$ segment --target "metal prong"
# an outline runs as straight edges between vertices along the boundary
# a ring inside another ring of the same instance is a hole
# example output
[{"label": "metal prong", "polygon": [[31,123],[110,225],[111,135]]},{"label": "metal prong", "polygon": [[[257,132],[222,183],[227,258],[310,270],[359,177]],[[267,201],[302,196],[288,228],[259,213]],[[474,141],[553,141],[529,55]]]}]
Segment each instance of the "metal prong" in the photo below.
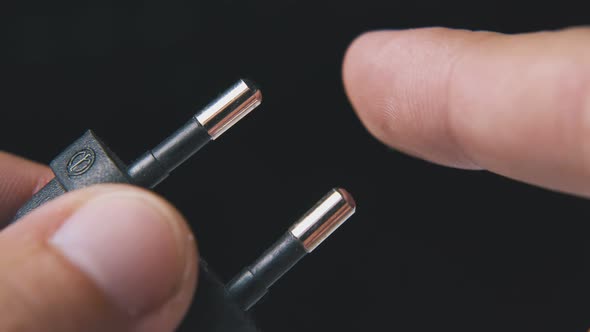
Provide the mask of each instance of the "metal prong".
[{"label": "metal prong", "polygon": [[262,100],[262,95],[260,90],[250,82],[242,79],[237,82],[230,88],[196,115],[197,120],[207,131],[212,138],[216,139],[260,104]]},{"label": "metal prong", "polygon": [[355,212],[356,206],[355,202],[351,195],[345,190],[341,188],[337,188],[332,190],[326,195],[297,222],[289,230],[293,236],[300,240],[307,252],[311,252]]},{"label": "metal prong", "polygon": [[355,203],[351,195],[344,189],[338,188],[332,190],[325,196],[281,237],[252,264],[246,267],[231,280],[226,286],[227,293],[243,310],[247,310],[266,294],[267,290],[301,259],[314,249],[348,218],[355,212]]}]

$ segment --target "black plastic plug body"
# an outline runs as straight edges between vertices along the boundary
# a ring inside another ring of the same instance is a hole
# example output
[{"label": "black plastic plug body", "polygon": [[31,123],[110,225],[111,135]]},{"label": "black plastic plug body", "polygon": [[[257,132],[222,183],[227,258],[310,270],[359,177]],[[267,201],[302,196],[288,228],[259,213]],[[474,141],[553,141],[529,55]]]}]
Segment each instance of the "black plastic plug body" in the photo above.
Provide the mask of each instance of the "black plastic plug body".
[{"label": "black plastic plug body", "polygon": [[[165,150],[167,146],[175,145],[164,140],[155,150],[146,152],[139,160],[130,175],[127,166],[90,130],[60,153],[49,165],[56,176],[18,211],[15,220],[48,201],[70,191],[101,183],[125,183],[136,184],[140,182],[152,184],[160,182],[164,178],[163,174],[167,174],[166,169],[171,170],[180,164],[177,160],[195,152],[207,143],[210,139],[205,130],[201,127],[196,129],[200,134],[192,134],[190,147]],[[187,316],[187,325],[198,327],[198,331],[209,332],[252,332],[257,331],[253,322],[232,299],[228,297],[223,282],[211,270],[206,262],[201,259],[200,264],[197,294]],[[139,182],[135,180],[131,174],[141,174]],[[175,133],[172,137],[178,137]]]},{"label": "black plastic plug body", "polygon": [[179,329],[179,332],[199,331],[200,332],[259,332],[254,321],[247,312],[243,310],[239,304],[231,298],[224,283],[202,258],[199,265],[198,287],[193,301],[185,318]]},{"label": "black plastic plug body", "polygon": [[[89,130],[81,137],[75,141],[49,163],[55,177],[20,208],[13,220],[16,221],[34,209],[51,200],[70,191],[102,183],[126,183],[151,188],[155,186],[168,176],[170,172],[180,165],[208,143],[219,136],[240,119],[260,104],[261,96],[260,91],[248,81],[240,80],[202,110],[189,119],[189,121],[153,149],[146,152],[128,167],[95,133]],[[228,296],[223,283],[210,269],[204,260],[200,258],[199,285],[195,298],[187,316],[187,321],[191,327],[196,326],[200,332],[253,332],[257,330],[253,322],[240,307]]]},{"label": "black plastic plug body", "polygon": [[[153,149],[146,152],[128,167],[90,130],[59,154],[49,165],[56,176],[16,213],[15,221],[46,202],[70,191],[101,183],[127,183],[152,188],[166,178],[168,174],[209,142],[219,136],[260,103],[261,97],[260,91],[242,79],[201,111],[195,115],[183,126]],[[255,332],[257,328],[246,312],[267,293],[268,289],[300,260],[312,251],[349,217],[354,213],[356,205],[350,194],[343,189],[337,187],[325,196],[252,264],[246,267],[226,285],[210,269],[205,261],[200,258],[199,285],[185,323],[193,329],[203,332]]]},{"label": "black plastic plug body", "polygon": [[23,206],[18,211],[15,217],[16,220],[48,201],[69,191],[82,188],[94,184],[111,182],[116,183],[131,183],[131,179],[126,172],[126,167],[122,161],[89,129],[84,135],[59,154],[50,164],[50,166],[55,176],[48,184],[39,191]]},{"label": "black plastic plug body", "polygon": [[90,130],[59,154],[50,164],[55,177],[29,200],[16,214],[15,219],[18,219],[42,204],[69,191],[74,190],[101,183],[129,183],[150,188],[156,185],[168,176],[170,172],[211,140],[206,130],[195,121],[191,121],[154,149],[145,153],[129,168]]}]

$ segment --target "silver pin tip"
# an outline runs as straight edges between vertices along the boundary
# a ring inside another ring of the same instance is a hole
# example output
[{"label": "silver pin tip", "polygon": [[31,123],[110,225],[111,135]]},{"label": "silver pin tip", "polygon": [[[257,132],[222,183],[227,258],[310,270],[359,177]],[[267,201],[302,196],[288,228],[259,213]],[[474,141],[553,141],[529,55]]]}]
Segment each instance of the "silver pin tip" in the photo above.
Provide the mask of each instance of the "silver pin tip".
[{"label": "silver pin tip", "polygon": [[262,93],[251,81],[244,79],[240,79],[236,83],[217,98],[196,115],[197,120],[207,131],[213,139],[217,138],[248,114],[254,109],[261,104],[262,98]]},{"label": "silver pin tip", "polygon": [[311,252],[327,238],[355,212],[356,204],[352,196],[345,189],[339,188],[335,188],[328,193],[290,228],[291,234],[301,241],[307,252]]}]

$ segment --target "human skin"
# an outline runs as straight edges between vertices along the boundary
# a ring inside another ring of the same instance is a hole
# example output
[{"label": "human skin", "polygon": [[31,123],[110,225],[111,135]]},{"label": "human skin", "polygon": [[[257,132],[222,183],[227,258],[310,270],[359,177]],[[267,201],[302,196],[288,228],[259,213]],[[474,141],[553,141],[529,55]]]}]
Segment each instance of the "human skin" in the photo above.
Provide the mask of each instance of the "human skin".
[{"label": "human skin", "polygon": [[[36,209],[15,223],[9,225],[0,232],[0,290],[1,331],[135,331],[140,332],[173,331],[184,315],[191,301],[196,285],[198,259],[194,238],[183,217],[168,203],[151,192],[130,186],[109,184],[94,186],[68,193]],[[0,151],[0,220],[5,226],[19,207],[53,177],[48,167]]]},{"label": "human skin", "polygon": [[[511,178],[578,195],[590,196],[590,145],[585,142],[590,133],[590,29],[584,28],[516,35],[435,28],[400,31],[382,31],[363,34],[352,43],[346,54],[343,69],[344,86],[355,110],[370,132],[391,147],[439,164],[468,169],[486,169]],[[150,192],[127,185],[99,185],[68,193],[42,206],[0,232],[0,293],[0,331],[135,331],[139,332],[172,331],[178,325],[192,300],[197,280],[197,252],[194,237],[181,214],[167,202]],[[53,177],[48,167],[0,151],[0,221],[6,225],[17,209]]]},{"label": "human skin", "polygon": [[590,28],[579,28],[513,35],[438,28],[427,28],[414,30],[369,32],[358,37],[347,50],[343,66],[344,84],[348,95],[360,119],[372,134],[387,145],[404,152],[439,164],[469,169],[485,169],[518,180],[552,189],[590,197],[590,146],[587,142],[590,136]]}]

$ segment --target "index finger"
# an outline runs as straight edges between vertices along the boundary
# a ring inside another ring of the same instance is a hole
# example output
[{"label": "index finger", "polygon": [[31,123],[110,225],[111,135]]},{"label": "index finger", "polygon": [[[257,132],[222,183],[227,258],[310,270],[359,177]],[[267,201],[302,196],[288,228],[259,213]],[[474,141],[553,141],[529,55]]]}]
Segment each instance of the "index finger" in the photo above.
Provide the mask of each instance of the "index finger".
[{"label": "index finger", "polygon": [[5,225],[15,214],[19,207],[23,205],[33,194],[44,186],[53,176],[51,170],[46,166],[0,151],[0,226]]},{"label": "index finger", "polygon": [[554,189],[590,196],[590,145],[586,143],[590,135],[590,29],[579,28],[553,32],[545,32],[515,35],[445,29],[420,29],[404,31],[384,31],[368,33],[356,39],[349,48],[344,62],[343,73],[346,90],[357,113],[370,132],[386,144],[419,157],[445,165],[473,169],[484,168],[505,176]]}]

